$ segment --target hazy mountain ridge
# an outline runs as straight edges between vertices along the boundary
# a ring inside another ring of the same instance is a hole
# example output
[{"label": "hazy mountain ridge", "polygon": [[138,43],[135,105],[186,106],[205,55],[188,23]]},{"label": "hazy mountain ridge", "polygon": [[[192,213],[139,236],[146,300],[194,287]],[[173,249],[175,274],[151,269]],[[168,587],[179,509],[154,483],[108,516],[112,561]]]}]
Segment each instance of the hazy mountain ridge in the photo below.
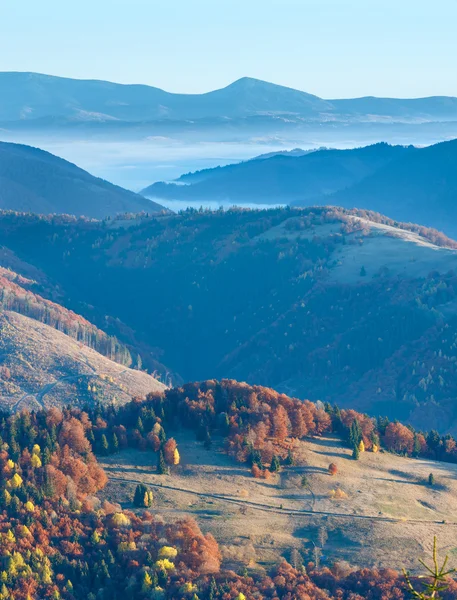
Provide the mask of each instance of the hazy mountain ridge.
[{"label": "hazy mountain ridge", "polygon": [[435,97],[414,99],[364,98],[337,100],[325,100],[305,92],[247,77],[241,79],[221,89],[201,94],[176,94],[146,85],[129,85],[93,80],[78,80],[34,73],[4,72],[0,74],[0,87],[5,91],[0,112],[0,121],[34,120],[49,117],[60,117],[74,121],[145,121],[163,119],[195,119],[221,117],[233,118],[267,114],[272,116],[293,115],[317,121],[338,120],[371,120],[377,117],[403,121],[457,120],[457,99],[452,97]]},{"label": "hazy mountain ridge", "polygon": [[24,145],[0,142],[0,208],[24,212],[32,212],[44,214],[69,214],[94,218],[104,218],[121,213],[156,212],[163,210],[161,206],[139,195],[93,176],[71,163],[42,150]]},{"label": "hazy mountain ridge", "polygon": [[[382,143],[349,150],[324,149],[299,156],[278,154],[263,160],[252,160],[189,174],[179,179],[178,184],[170,183],[156,183],[141,191],[144,195],[156,198],[191,199],[199,200],[208,199],[230,200],[236,202],[302,203],[307,200],[314,204],[314,200],[341,189],[348,188],[390,162],[417,151],[414,147],[392,146]],[[178,185],[183,182],[190,185]]]}]

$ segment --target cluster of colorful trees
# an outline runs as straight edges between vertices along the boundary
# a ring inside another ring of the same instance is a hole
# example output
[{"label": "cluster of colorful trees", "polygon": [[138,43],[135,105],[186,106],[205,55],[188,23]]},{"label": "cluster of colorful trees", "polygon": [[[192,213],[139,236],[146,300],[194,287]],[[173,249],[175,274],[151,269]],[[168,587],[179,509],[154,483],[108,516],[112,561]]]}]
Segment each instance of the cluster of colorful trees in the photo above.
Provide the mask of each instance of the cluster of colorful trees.
[{"label": "cluster of colorful trees", "polygon": [[256,476],[266,476],[265,468],[277,465],[279,460],[290,464],[293,460],[293,440],[333,432],[345,438],[351,448],[376,452],[382,449],[407,456],[424,457],[450,462],[457,462],[457,443],[449,433],[443,436],[433,430],[427,433],[416,431],[411,427],[382,417],[374,418],[350,409],[341,409],[335,405],[298,400],[262,386],[252,386],[232,380],[208,380],[200,383],[193,383],[149,395],[145,404],[161,415],[161,422],[172,427],[179,425],[193,428],[197,433],[197,438],[210,448],[212,435],[216,433],[224,437],[227,452],[241,462],[247,462],[255,467],[254,472]]},{"label": "cluster of colorful trees", "polygon": [[[249,461],[262,472],[268,462],[273,470],[283,461],[294,461],[287,438],[321,434],[342,429],[350,437],[360,437],[367,449],[374,449],[378,434],[381,443],[394,444],[393,450],[404,452],[407,434],[398,423],[377,422],[357,413],[295,400],[268,389],[224,380],[191,384],[160,394],[153,394],[145,401],[135,400],[120,408],[98,406],[85,410],[68,408],[0,415],[0,600],[36,600],[43,598],[74,600],[148,599],[243,600],[259,597],[284,600],[303,599],[378,600],[407,598],[401,576],[392,571],[367,570],[342,572],[338,567],[320,570],[311,563],[306,568],[284,562],[269,575],[238,573],[221,570],[221,557],[216,540],[210,535],[203,535],[194,521],[187,519],[165,524],[161,518],[150,513],[125,511],[118,505],[98,499],[97,494],[108,480],[95,455],[112,453],[129,446],[158,453],[158,472],[180,462],[175,439],[166,437],[165,428],[180,425],[193,427],[199,438],[209,449],[213,433],[225,435],[227,451],[239,460]],[[149,507],[153,500],[150,490],[141,484],[135,491],[134,506]],[[457,598],[457,585],[451,582],[443,598]],[[429,436],[418,437],[424,453],[429,451]]]}]

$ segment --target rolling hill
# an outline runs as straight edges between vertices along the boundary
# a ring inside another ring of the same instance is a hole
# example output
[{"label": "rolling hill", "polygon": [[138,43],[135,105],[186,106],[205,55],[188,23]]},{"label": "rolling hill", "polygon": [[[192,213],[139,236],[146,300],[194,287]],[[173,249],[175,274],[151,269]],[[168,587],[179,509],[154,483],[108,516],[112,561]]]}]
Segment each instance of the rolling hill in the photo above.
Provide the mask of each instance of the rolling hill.
[{"label": "rolling hill", "polygon": [[382,143],[366,147],[349,150],[324,149],[297,157],[288,155],[276,155],[263,160],[253,160],[231,165],[209,169],[184,176],[175,183],[156,183],[144,189],[142,193],[148,197],[161,198],[200,200],[211,199],[226,200],[242,203],[295,203],[299,204],[312,203],[316,199],[353,185],[392,161],[416,152],[415,147],[392,146]]},{"label": "rolling hill", "polygon": [[457,431],[456,393],[457,293],[457,243],[431,229],[398,223],[374,213],[320,207],[305,209],[280,209],[265,211],[194,212],[128,221],[86,222],[6,214],[0,215],[0,234],[4,244],[15,256],[18,271],[22,262],[44,273],[49,282],[42,293],[58,288],[61,302],[103,329],[107,323],[123,323],[114,330],[121,341],[135,340],[135,346],[148,348],[144,355],[164,364],[184,381],[224,376],[273,387],[290,394],[339,403],[362,411],[402,419],[420,427],[434,427],[441,431]]},{"label": "rolling hill", "polygon": [[[412,589],[422,589],[425,558],[445,550],[448,571],[439,582],[442,600],[456,600],[457,584],[452,578],[457,540],[455,439],[431,432],[426,438],[397,422],[371,419],[353,411],[289,397],[274,390],[229,380],[208,380],[154,393],[121,406],[53,407],[1,416],[0,435],[2,439],[0,493],[0,530],[5,561],[2,592],[20,598],[24,589],[38,597],[71,595],[76,600],[93,596],[185,599],[198,597],[211,599],[346,600],[407,599],[410,595],[400,568],[408,568]],[[397,454],[406,442],[407,457]],[[441,452],[447,462],[434,460]]]},{"label": "rolling hill", "polygon": [[436,97],[406,100],[370,97],[344,100],[325,100],[311,94],[247,77],[241,79],[222,89],[202,94],[172,94],[158,88],[142,85],[123,85],[104,81],[68,79],[35,73],[3,72],[0,76],[0,86],[4,93],[0,115],[0,122],[35,121],[58,118],[71,122],[105,123],[150,121],[168,119],[181,121],[186,119],[239,118],[268,115],[272,119],[289,115],[315,121],[346,121],[371,122],[377,119],[401,122],[448,121],[457,119],[457,99],[450,97]]},{"label": "rolling hill", "polygon": [[3,142],[0,142],[0,208],[23,212],[32,212],[44,214],[68,214],[98,219],[115,216],[120,213],[157,212],[164,210],[161,206],[141,196],[93,176],[71,163],[42,150],[28,146]]}]

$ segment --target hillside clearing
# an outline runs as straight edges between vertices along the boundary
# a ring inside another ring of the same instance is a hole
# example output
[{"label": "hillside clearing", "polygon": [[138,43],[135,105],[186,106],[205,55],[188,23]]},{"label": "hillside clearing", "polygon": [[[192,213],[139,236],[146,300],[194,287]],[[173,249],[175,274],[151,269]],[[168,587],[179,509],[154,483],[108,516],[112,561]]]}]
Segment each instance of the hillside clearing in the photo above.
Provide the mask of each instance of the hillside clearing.
[{"label": "hillside clearing", "polygon": [[128,368],[113,361],[52,327],[11,311],[2,311],[0,315],[0,407],[19,409],[27,407],[34,409],[67,403],[71,397],[73,404],[98,401],[120,403],[128,402],[134,396],[145,396],[148,392],[164,390],[164,385],[146,373]]},{"label": "hillside clearing", "polygon": [[[221,443],[214,444],[214,449],[207,451],[185,430],[175,434],[183,462],[168,477],[155,474],[156,455],[152,453],[129,450],[103,460],[103,465],[109,476],[109,483],[105,493],[109,499],[121,502],[124,507],[130,506],[136,484],[141,482],[154,487],[155,507],[166,520],[191,514],[204,530],[213,533],[220,542],[225,561],[232,569],[246,563],[254,568],[262,568],[278,561],[281,556],[289,557],[292,548],[299,550],[304,557],[311,561],[314,544],[318,544],[319,528],[328,538],[322,548],[322,564],[345,560],[356,566],[391,566],[413,568],[417,566],[417,557],[428,554],[433,535],[438,535],[441,547],[451,554],[451,563],[457,559],[457,498],[456,465],[423,460],[408,459],[389,454],[363,453],[359,462],[352,460],[350,452],[337,437],[301,441],[296,450],[297,466],[285,468],[269,481],[253,479],[247,466],[238,464],[222,452]],[[347,497],[339,500],[330,497],[332,490],[341,489]],[[330,462],[335,462],[339,472],[332,478],[327,471]],[[434,472],[436,483],[432,488],[425,483],[430,472]],[[303,475],[307,477],[312,493],[301,485]]]}]

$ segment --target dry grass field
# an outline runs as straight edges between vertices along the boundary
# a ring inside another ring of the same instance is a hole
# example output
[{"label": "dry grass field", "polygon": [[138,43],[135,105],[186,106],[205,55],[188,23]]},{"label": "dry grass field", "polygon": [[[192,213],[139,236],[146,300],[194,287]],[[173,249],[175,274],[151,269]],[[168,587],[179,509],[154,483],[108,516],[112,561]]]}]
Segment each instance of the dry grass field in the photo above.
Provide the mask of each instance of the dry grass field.
[{"label": "dry grass field", "polygon": [[[168,477],[155,474],[156,458],[155,453],[130,450],[104,459],[103,464],[110,478],[105,493],[110,500],[120,502],[124,508],[130,507],[136,483],[142,482],[152,487],[154,494],[154,505],[151,510],[166,520],[191,514],[198,521],[203,531],[213,533],[220,544],[226,566],[238,569],[245,565],[255,569],[268,568],[283,556],[290,559],[292,549],[297,549],[306,561],[313,560],[317,546],[321,564],[347,562],[354,566],[379,566],[416,569],[418,558],[429,554],[434,535],[438,536],[440,548],[449,553],[452,566],[457,566],[457,465],[405,458],[386,453],[362,453],[359,461],[352,460],[350,452],[337,437],[300,441],[296,450],[297,465],[284,468],[269,481],[254,479],[246,465],[240,465],[223,453],[220,443],[215,442],[211,450],[205,450],[192,433],[180,431],[175,434],[182,461]],[[338,472],[335,476],[328,475],[328,467],[330,462],[337,464]],[[435,485],[431,487],[426,483],[431,472],[435,475]]]}]

